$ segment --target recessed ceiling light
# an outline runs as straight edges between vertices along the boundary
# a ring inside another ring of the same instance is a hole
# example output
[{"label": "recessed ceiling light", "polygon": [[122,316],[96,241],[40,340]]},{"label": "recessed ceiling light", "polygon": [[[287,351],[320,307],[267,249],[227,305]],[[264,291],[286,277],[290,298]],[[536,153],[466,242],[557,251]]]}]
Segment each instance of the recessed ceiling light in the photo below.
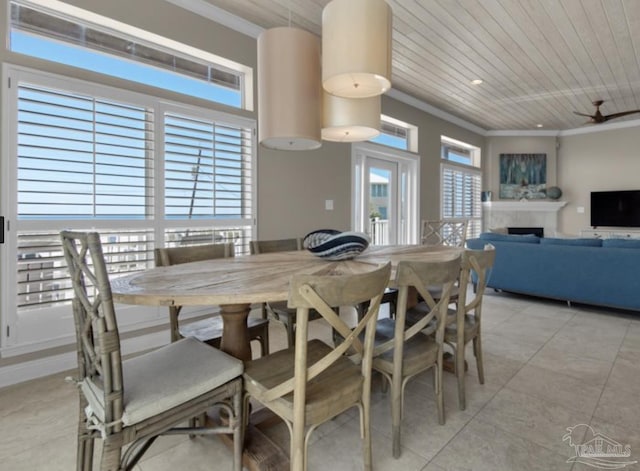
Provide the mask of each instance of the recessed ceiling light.
[{"label": "recessed ceiling light", "polygon": [[543,127],[543,124],[537,124],[536,127],[541,128]]},{"label": "recessed ceiling light", "polygon": [[479,85],[483,83],[483,80],[481,79],[473,79],[475,80],[471,80],[471,84],[475,85]]}]

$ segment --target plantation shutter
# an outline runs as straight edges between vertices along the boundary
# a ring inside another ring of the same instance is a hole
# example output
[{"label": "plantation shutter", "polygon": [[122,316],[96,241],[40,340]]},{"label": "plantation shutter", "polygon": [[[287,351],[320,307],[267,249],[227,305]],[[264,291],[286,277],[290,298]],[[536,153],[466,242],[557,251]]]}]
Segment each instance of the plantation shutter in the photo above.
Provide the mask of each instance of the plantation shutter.
[{"label": "plantation shutter", "polygon": [[441,211],[442,219],[454,219],[465,218],[469,220],[468,238],[476,237],[480,234],[482,213],[480,196],[481,188],[481,174],[479,170],[465,168],[446,164],[442,164],[441,189]]},{"label": "plantation shutter", "polygon": [[[253,215],[252,185],[253,179],[252,156],[252,128],[173,113],[166,113],[164,126],[165,152],[165,216],[168,221],[174,221],[179,227],[168,228],[165,232],[166,246],[212,243],[234,243],[238,253],[247,253],[248,244],[252,237]],[[205,222],[203,227],[199,221]]]},{"label": "plantation shutter", "polygon": [[165,114],[165,214],[168,219],[235,219],[240,220],[252,217],[251,182],[252,178],[251,157],[251,130],[236,126],[227,125],[174,114]]},{"label": "plantation shutter", "polygon": [[18,90],[18,215],[19,220],[47,219],[146,219],[151,212],[147,194],[152,183],[153,125],[153,112],[144,108],[74,93],[21,84]]},{"label": "plantation shutter", "polygon": [[[59,238],[59,231],[74,220],[144,220],[152,216],[152,202],[148,195],[153,182],[153,111],[146,108],[93,97],[77,93],[20,83],[17,92],[17,301],[17,310],[58,304],[73,297]],[[109,273],[125,273],[148,268],[150,260],[150,245],[153,241],[153,232],[150,228],[141,230],[101,231]],[[35,221],[47,221],[48,230],[32,229]]]}]

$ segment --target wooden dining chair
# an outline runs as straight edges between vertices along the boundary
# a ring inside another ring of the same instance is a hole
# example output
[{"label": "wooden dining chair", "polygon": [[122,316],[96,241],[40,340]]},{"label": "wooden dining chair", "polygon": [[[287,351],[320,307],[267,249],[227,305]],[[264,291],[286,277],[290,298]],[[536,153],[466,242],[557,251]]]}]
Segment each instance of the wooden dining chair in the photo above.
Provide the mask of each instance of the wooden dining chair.
[{"label": "wooden dining chair", "polygon": [[[467,219],[448,219],[444,220],[422,220],[421,239],[422,245],[440,245],[463,248],[466,242],[469,220]],[[460,286],[460,280],[457,281],[452,290],[450,297],[450,302],[455,303],[458,297]],[[437,300],[441,293],[438,292],[439,287],[428,287],[432,297]],[[413,322],[410,318],[409,322]]]},{"label": "wooden dining chair", "polygon": [[481,339],[481,327],[482,301],[488,278],[489,272],[495,261],[495,248],[489,244],[484,250],[465,250],[462,256],[460,281],[461,285],[466,286],[469,279],[473,278],[473,293],[468,293],[468,290],[461,290],[458,299],[456,310],[449,310],[450,317],[455,313],[455,322],[449,323],[445,329],[445,342],[452,347],[454,353],[455,369],[458,385],[459,408],[463,411],[466,407],[465,388],[465,347],[469,342],[473,342],[473,351],[476,361],[479,382],[484,385],[484,374]]},{"label": "wooden dining chair", "polygon": [[[169,306],[171,337],[172,342],[182,338],[193,337],[216,348],[220,348],[223,329],[223,321],[219,315],[211,313],[207,318],[192,322],[179,322],[181,306]],[[154,253],[156,266],[167,266],[185,263],[222,258],[234,257],[235,249],[232,243],[225,244],[213,244],[189,246],[166,248],[155,248]],[[260,341],[261,355],[265,357],[269,352],[269,329],[268,320],[248,317],[247,324],[249,339]]]},{"label": "wooden dining chair", "polygon": [[[78,368],[76,381],[80,398],[76,470],[88,471],[93,468],[94,440],[102,438],[102,452],[100,470],[105,471],[124,471],[132,469],[158,436],[165,434],[207,434],[218,433],[233,434],[233,470],[241,471],[242,437],[242,380],[243,362],[191,338],[172,343],[148,353],[123,361],[115,309],[99,234],[62,231],[61,236],[64,253],[74,290],[73,311],[76,331]],[[211,427],[182,427],[185,422],[195,416],[203,414],[213,406],[223,409],[228,419],[228,425]]]},{"label": "wooden dining chair", "polygon": [[[364,470],[371,470],[370,404],[371,384],[371,363],[376,321],[381,298],[389,280],[391,268],[388,264],[371,272],[363,274],[329,275],[296,275],[291,279],[288,304],[298,313],[295,346],[246,363],[244,376],[246,399],[252,398],[263,404],[283,419],[287,425],[291,436],[291,470],[302,471],[307,469],[307,447],[311,433],[321,424],[354,406],[360,409],[361,431],[364,442]],[[313,308],[346,339],[334,348],[317,339],[309,339],[309,322],[308,313]],[[333,310],[338,307],[358,305],[366,300],[370,301],[369,310],[352,330]],[[364,343],[360,338],[364,331]]]},{"label": "wooden dining chair", "polygon": [[452,247],[464,247],[466,241],[469,219],[442,219],[440,220],[422,220],[421,243],[424,245],[444,245]]},{"label": "wooden dining chair", "polygon": [[[432,368],[439,423],[443,425],[445,421],[442,383],[444,334],[450,293],[460,271],[460,258],[456,257],[447,261],[400,261],[397,268],[395,283],[398,289],[398,300],[395,319],[386,318],[378,320],[376,334],[376,346],[374,350],[373,368],[381,373],[391,386],[392,434],[392,448],[394,458],[400,457],[401,429],[405,386],[409,380],[425,370]],[[411,308],[407,307],[410,289],[414,289],[423,297],[424,301]],[[434,300],[428,290],[428,286],[440,286],[442,295],[438,300]],[[407,328],[406,319],[408,311],[417,319],[414,324]]]},{"label": "wooden dining chair", "polygon": [[[295,339],[296,315],[296,309],[288,307],[286,301],[280,301],[281,302],[262,303],[261,308],[263,319],[270,317],[281,322],[285,327],[287,338],[287,347],[293,346]],[[266,240],[254,240],[250,242],[250,250],[251,254],[258,254],[300,250],[302,249],[302,240],[299,238],[288,238],[290,239]],[[310,320],[316,320],[321,318],[320,314],[313,310],[309,312]]]}]

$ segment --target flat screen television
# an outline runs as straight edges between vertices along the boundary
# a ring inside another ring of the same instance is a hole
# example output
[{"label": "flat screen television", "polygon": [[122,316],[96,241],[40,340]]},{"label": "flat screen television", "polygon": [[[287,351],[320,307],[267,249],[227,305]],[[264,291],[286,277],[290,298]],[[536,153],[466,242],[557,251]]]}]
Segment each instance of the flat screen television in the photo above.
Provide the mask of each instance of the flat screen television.
[{"label": "flat screen television", "polygon": [[640,190],[629,190],[627,191],[605,191],[591,192],[591,226],[596,227],[602,226],[615,227],[640,227]]}]

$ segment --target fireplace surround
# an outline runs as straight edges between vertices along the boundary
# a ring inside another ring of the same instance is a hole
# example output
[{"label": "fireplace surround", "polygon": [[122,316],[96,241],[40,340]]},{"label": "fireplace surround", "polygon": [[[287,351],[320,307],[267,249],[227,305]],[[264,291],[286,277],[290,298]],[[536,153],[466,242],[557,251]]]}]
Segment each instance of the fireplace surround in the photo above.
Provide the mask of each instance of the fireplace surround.
[{"label": "fireplace surround", "polygon": [[565,201],[491,201],[482,203],[484,227],[484,232],[497,228],[543,228],[543,234],[549,237],[553,237],[558,231],[558,212],[568,203]]}]

